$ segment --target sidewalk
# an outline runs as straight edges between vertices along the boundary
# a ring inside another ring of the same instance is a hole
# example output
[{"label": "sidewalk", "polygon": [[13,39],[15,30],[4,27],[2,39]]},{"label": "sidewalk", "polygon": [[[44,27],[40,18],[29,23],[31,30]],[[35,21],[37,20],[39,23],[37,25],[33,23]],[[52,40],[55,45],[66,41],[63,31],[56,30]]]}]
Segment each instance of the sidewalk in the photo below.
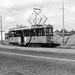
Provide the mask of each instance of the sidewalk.
[{"label": "sidewalk", "polygon": [[75,48],[74,44],[73,46],[69,45],[64,45],[66,46],[61,45],[56,48],[68,49],[75,49]]}]

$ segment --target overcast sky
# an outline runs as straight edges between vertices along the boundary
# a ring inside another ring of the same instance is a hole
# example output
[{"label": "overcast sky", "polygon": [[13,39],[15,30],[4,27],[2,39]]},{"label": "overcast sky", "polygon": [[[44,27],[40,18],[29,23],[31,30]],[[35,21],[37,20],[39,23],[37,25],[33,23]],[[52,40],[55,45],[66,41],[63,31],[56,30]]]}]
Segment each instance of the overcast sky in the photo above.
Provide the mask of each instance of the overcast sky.
[{"label": "overcast sky", "polygon": [[[8,30],[9,29],[15,27],[17,23],[18,24],[20,25],[23,24],[21,25],[31,26],[28,22],[28,20],[31,15],[33,11],[33,8],[36,7],[41,8],[43,13],[48,19],[46,22],[46,24],[50,24],[53,25],[55,31],[56,29],[60,30],[62,27],[62,0],[0,0],[0,15],[2,16],[3,26],[3,31],[4,29],[6,33]],[[65,28],[68,30],[75,29],[74,26],[75,28],[75,0],[64,0],[64,10],[65,8],[64,12],[65,24]]]}]

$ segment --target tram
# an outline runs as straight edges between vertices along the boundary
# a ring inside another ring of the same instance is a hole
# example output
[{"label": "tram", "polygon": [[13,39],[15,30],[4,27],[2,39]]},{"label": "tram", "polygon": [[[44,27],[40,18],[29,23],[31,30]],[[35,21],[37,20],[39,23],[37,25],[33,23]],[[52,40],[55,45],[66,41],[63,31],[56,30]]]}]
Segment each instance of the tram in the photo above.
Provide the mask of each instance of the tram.
[{"label": "tram", "polygon": [[51,25],[43,25],[45,26],[39,25],[35,25],[30,28],[26,28],[14,29],[9,30],[9,34],[8,32],[9,36],[9,44],[16,45],[30,46],[32,45],[41,46],[49,46],[54,43],[53,40],[53,26]]},{"label": "tram", "polygon": [[[41,9],[35,8],[34,7],[34,11],[28,21],[30,22],[31,26],[30,28],[25,26],[26,27],[22,27],[22,26],[10,29],[8,33],[9,36],[8,41],[9,39],[9,44],[15,45],[28,46],[50,46],[54,43],[53,38],[53,26],[49,24],[47,25],[48,24],[44,24],[47,19],[47,18],[41,11]],[[33,23],[31,22],[32,18],[35,14],[35,17],[33,19]],[[44,21],[43,19],[44,17]]]}]

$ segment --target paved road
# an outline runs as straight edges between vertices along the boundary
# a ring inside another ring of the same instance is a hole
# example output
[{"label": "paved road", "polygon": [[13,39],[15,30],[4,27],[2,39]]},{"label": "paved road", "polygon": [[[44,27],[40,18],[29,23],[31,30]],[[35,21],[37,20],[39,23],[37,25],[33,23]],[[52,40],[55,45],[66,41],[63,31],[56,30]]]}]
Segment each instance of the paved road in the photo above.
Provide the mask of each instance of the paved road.
[{"label": "paved road", "polygon": [[[12,53],[16,53],[14,55],[18,55],[19,54],[21,56],[22,53],[22,56],[29,56],[30,57],[31,56],[31,57],[35,57],[36,56],[36,58],[47,58],[47,59],[56,59],[57,60],[58,59],[58,60],[65,60],[65,61],[69,61],[70,60],[70,61],[75,61],[75,50],[74,49],[57,49],[57,48],[32,48],[32,47],[31,48],[30,47],[28,48],[27,47],[7,46],[6,45],[0,45],[0,52],[6,52],[6,55],[7,53],[11,53],[11,55],[13,55]],[[17,54],[16,54],[17,53]]]},{"label": "paved road", "polygon": [[58,60],[43,58],[38,58],[34,57],[24,56],[17,54],[19,55],[14,55],[13,53],[13,55],[10,53],[11,54],[7,53],[8,54],[4,53],[0,53],[0,75],[75,75],[75,62],[74,61],[70,61]]},{"label": "paved road", "polygon": [[32,48],[16,47],[0,45],[0,75],[75,75],[75,52],[72,48],[72,50],[68,49],[70,50],[67,49],[65,52],[65,49],[57,49],[51,48],[53,49],[49,48]]},{"label": "paved road", "polygon": [[75,49],[68,49],[56,48],[43,48],[39,47],[41,48],[36,47],[32,48],[34,47],[27,47],[15,46],[2,45],[0,43],[0,48],[10,49],[23,50],[29,51],[27,50],[34,51],[41,51],[48,52],[52,52],[65,53],[70,53],[75,54]]}]

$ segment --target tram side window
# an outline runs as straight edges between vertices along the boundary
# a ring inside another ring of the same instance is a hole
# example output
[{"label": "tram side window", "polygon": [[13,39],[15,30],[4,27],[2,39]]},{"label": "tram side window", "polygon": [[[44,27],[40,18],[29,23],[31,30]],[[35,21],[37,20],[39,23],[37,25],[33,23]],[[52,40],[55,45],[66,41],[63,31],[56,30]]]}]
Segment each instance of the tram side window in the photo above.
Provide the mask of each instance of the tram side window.
[{"label": "tram side window", "polygon": [[17,31],[15,35],[15,37],[21,37],[22,34],[21,31]]},{"label": "tram side window", "polygon": [[27,32],[25,30],[24,32],[24,36],[27,36]]},{"label": "tram side window", "polygon": [[29,31],[27,30],[22,31],[24,32],[24,36],[27,37],[25,36],[29,36]]},{"label": "tram side window", "polygon": [[17,37],[17,32],[14,32],[14,37]]},{"label": "tram side window", "polygon": [[30,29],[32,30],[25,30],[24,32],[24,36],[35,36],[36,34],[36,30]]},{"label": "tram side window", "polygon": [[31,30],[27,30],[27,32],[26,36],[31,36]]},{"label": "tram side window", "polygon": [[36,35],[36,30],[31,30],[31,35],[34,36]]},{"label": "tram side window", "polygon": [[44,30],[44,35],[48,35],[49,34],[49,30],[50,29],[46,28]]},{"label": "tram side window", "polygon": [[49,35],[53,34],[52,33],[52,29],[50,27],[49,29]]},{"label": "tram side window", "polygon": [[38,36],[43,36],[44,34],[44,33],[43,29],[38,29]]},{"label": "tram side window", "polygon": [[46,27],[44,30],[44,35],[46,35]]},{"label": "tram side window", "polygon": [[46,35],[49,35],[49,29],[46,29]]},{"label": "tram side window", "polygon": [[44,35],[51,35],[52,33],[52,29],[50,28],[45,28],[44,31]]}]

